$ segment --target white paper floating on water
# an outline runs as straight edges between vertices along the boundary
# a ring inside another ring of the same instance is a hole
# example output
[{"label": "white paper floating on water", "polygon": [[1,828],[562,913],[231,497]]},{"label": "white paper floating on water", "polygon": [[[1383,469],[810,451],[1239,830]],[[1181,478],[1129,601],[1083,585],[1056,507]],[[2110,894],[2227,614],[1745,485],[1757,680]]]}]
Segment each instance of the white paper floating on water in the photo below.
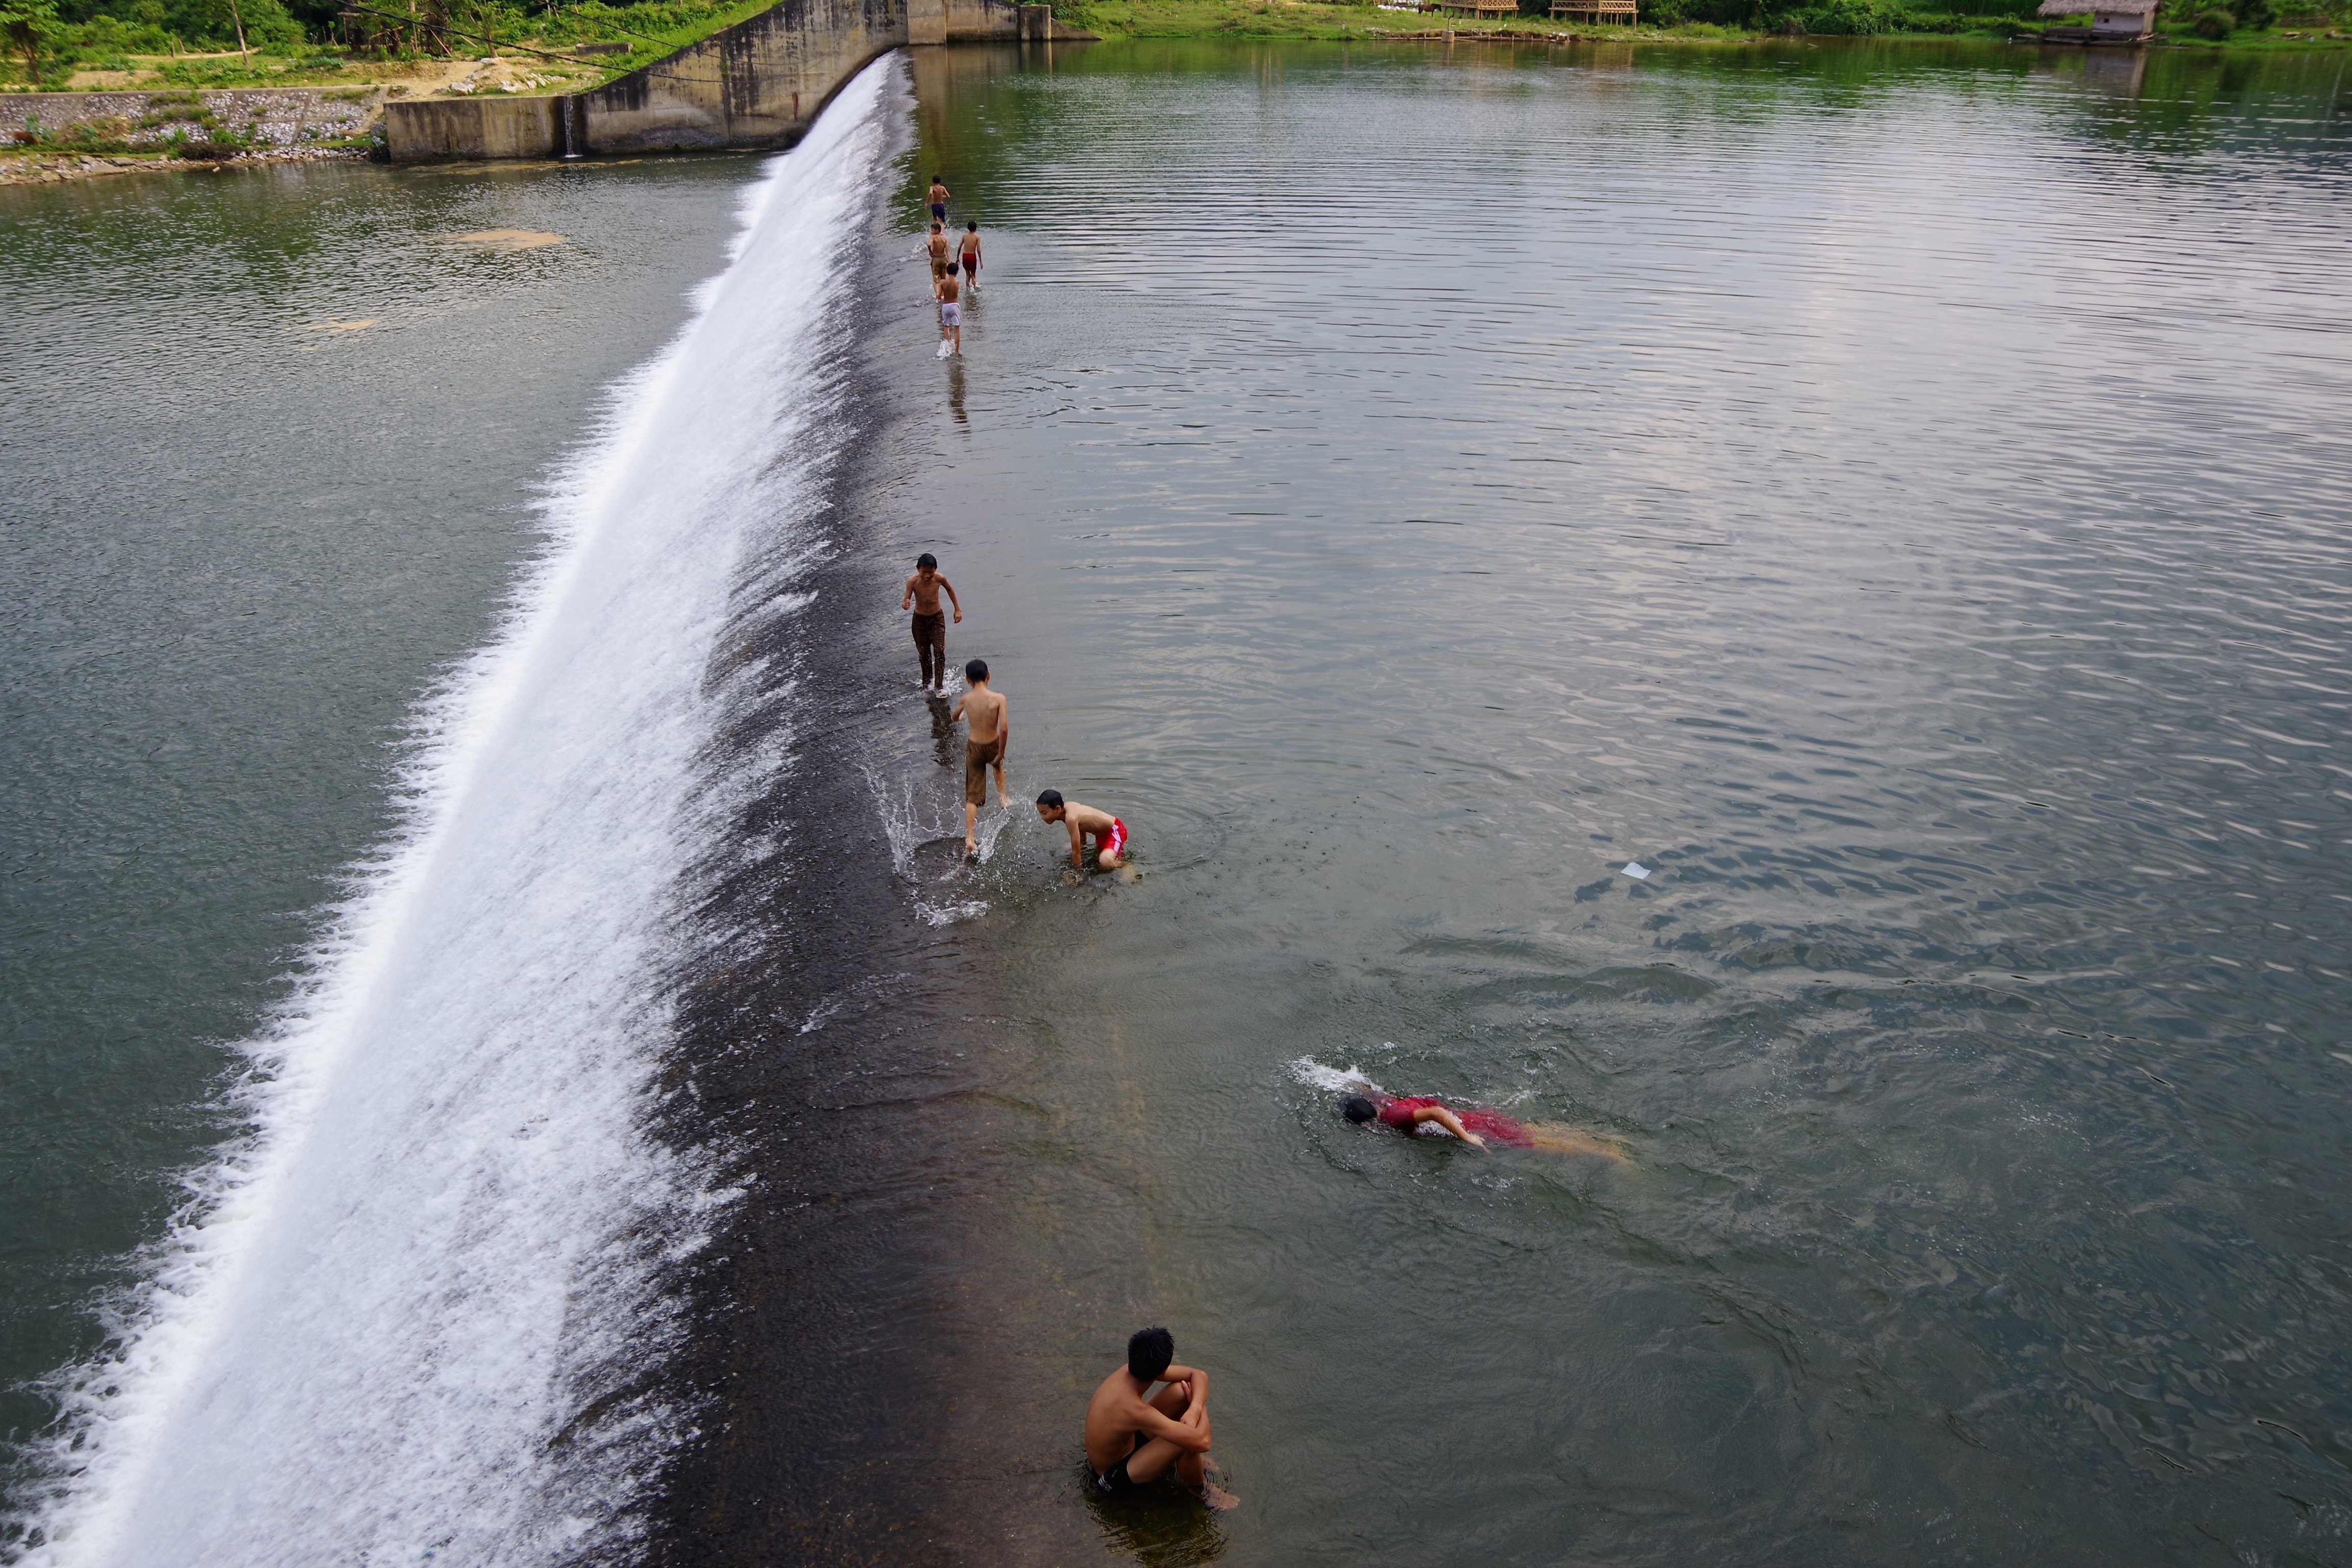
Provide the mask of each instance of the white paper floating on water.
[{"label": "white paper floating on water", "polygon": [[1651,874],[1651,870],[1636,862],[1629,862],[1622,868],[1622,874],[1636,879],[1646,879]]}]

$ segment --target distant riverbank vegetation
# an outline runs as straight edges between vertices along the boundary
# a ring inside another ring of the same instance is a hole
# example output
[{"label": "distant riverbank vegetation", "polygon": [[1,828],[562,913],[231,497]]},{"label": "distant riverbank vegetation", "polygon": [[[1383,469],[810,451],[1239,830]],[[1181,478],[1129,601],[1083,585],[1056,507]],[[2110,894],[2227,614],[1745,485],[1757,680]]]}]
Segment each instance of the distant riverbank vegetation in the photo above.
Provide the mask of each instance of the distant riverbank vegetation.
[{"label": "distant riverbank vegetation", "polygon": [[[0,0],[0,90],[200,89],[306,86],[375,86],[393,92],[477,94],[580,90],[650,62],[768,7],[774,0],[649,0],[624,5],[524,0]],[[1731,41],[1786,34],[2006,37],[2035,31],[2037,0],[1643,0],[1638,24],[1564,26],[1550,19],[1545,0],[1522,0],[1519,16],[1447,19],[1361,0],[1055,0],[1056,16],[1108,37],[1365,37],[1441,26],[1459,33],[1552,31],[1657,40]],[[2158,17],[2158,42],[2201,47],[2342,47],[2352,41],[2352,0],[2180,0]]]},{"label": "distant riverbank vegetation", "polygon": [[[578,89],[652,61],[772,5],[775,0],[647,0],[639,4],[505,4],[493,0],[0,0],[0,90],[226,89],[415,83],[418,90],[499,92]],[[467,69],[488,56],[530,68],[489,72]]]},{"label": "distant riverbank vegetation", "polygon": [[[1443,28],[1468,37],[1483,32],[1523,34],[1532,29],[1634,40],[1738,41],[1791,35],[2004,38],[2035,34],[2046,24],[2036,16],[2039,0],[1643,0],[1636,24],[1555,23],[1544,0],[1521,0],[1519,16],[1473,17],[1415,14],[1410,7],[1313,0],[1056,0],[1055,16],[1108,37],[1234,36],[1358,38]],[[2315,5],[2287,0],[2292,14],[2282,16],[2275,0],[2200,0],[2168,7],[2157,19],[2158,43],[2199,47],[2342,47],[2352,41],[2352,3],[2337,0]]]}]

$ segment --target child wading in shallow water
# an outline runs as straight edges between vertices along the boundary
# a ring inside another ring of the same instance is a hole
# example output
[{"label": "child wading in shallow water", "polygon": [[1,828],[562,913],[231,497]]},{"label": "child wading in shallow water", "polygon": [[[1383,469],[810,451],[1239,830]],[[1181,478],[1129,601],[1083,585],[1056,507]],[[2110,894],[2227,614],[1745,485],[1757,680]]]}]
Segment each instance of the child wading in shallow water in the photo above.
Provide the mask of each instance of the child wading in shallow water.
[{"label": "child wading in shallow water", "polygon": [[993,768],[1001,809],[1005,805],[1004,755],[1009,735],[1008,700],[990,687],[990,669],[983,660],[974,659],[966,664],[965,673],[970,688],[950,715],[949,721],[969,720],[965,760],[965,854],[978,855],[975,832],[978,809],[984,804],[988,770]]},{"label": "child wading in shallow water", "polygon": [[950,584],[939,571],[936,557],[928,552],[919,555],[915,572],[907,581],[902,596],[902,611],[912,609],[912,636],[919,648],[922,687],[943,690],[947,675],[946,654],[946,613],[940,608],[940,595],[944,592],[954,609],[954,621],[961,622],[960,602]]},{"label": "child wading in shallow water", "polygon": [[935,293],[938,299],[941,332],[941,339],[937,357],[946,358],[951,353],[961,355],[961,284],[955,272],[950,268],[939,276],[935,283]]},{"label": "child wading in shallow water", "polygon": [[1084,838],[1092,837],[1096,842],[1097,865],[1105,870],[1117,869],[1125,864],[1124,847],[1128,833],[1124,824],[1110,814],[1077,802],[1066,802],[1059,791],[1047,788],[1037,798],[1037,810],[1045,823],[1065,825],[1069,832],[1071,866],[1084,869]]}]

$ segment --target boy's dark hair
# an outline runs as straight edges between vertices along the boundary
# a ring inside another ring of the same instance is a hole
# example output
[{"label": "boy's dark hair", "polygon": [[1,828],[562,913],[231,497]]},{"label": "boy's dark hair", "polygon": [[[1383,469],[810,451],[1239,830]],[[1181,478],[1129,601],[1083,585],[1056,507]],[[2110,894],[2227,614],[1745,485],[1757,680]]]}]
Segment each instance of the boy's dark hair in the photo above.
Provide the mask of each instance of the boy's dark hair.
[{"label": "boy's dark hair", "polygon": [[1351,1096],[1342,1101],[1340,1109],[1346,1119],[1353,1123],[1360,1124],[1374,1119],[1378,1110],[1368,1099],[1359,1096]]},{"label": "boy's dark hair", "polygon": [[1159,1380],[1173,1360],[1173,1341],[1170,1331],[1163,1327],[1152,1327],[1137,1331],[1129,1342],[1128,1363],[1129,1373],[1147,1385]]},{"label": "boy's dark hair", "polygon": [[980,226],[976,220],[968,220],[967,227],[968,231],[976,232]]},{"label": "boy's dark hair", "polygon": [[937,570],[938,565],[937,557],[929,552],[919,554],[915,563],[918,570],[926,569]]},{"label": "boy's dark hair", "polygon": [[1037,798],[1036,804],[1041,806],[1051,808],[1062,808],[1065,804],[1063,795],[1058,790],[1049,788],[1043,791]]},{"label": "boy's dark hair", "polygon": [[943,179],[940,174],[935,172],[933,178],[933,183],[938,184],[944,184]]},{"label": "boy's dark hair", "polygon": [[984,660],[975,658],[967,663],[964,672],[968,681],[980,681],[989,679],[989,668]]}]

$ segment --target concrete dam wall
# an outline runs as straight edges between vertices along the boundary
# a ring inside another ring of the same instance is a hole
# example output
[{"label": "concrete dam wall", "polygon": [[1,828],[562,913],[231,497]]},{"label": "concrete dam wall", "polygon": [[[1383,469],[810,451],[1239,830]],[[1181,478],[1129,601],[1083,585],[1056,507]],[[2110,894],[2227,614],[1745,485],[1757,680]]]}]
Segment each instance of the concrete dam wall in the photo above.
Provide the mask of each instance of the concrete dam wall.
[{"label": "concrete dam wall", "polygon": [[777,147],[797,141],[836,89],[875,56],[899,46],[976,41],[1088,40],[1096,36],[1055,21],[1045,5],[1015,5],[1004,0],[786,0],[773,7],[590,92],[558,97],[447,100],[390,103],[384,111],[389,154],[394,162],[530,158],[701,149]]}]

